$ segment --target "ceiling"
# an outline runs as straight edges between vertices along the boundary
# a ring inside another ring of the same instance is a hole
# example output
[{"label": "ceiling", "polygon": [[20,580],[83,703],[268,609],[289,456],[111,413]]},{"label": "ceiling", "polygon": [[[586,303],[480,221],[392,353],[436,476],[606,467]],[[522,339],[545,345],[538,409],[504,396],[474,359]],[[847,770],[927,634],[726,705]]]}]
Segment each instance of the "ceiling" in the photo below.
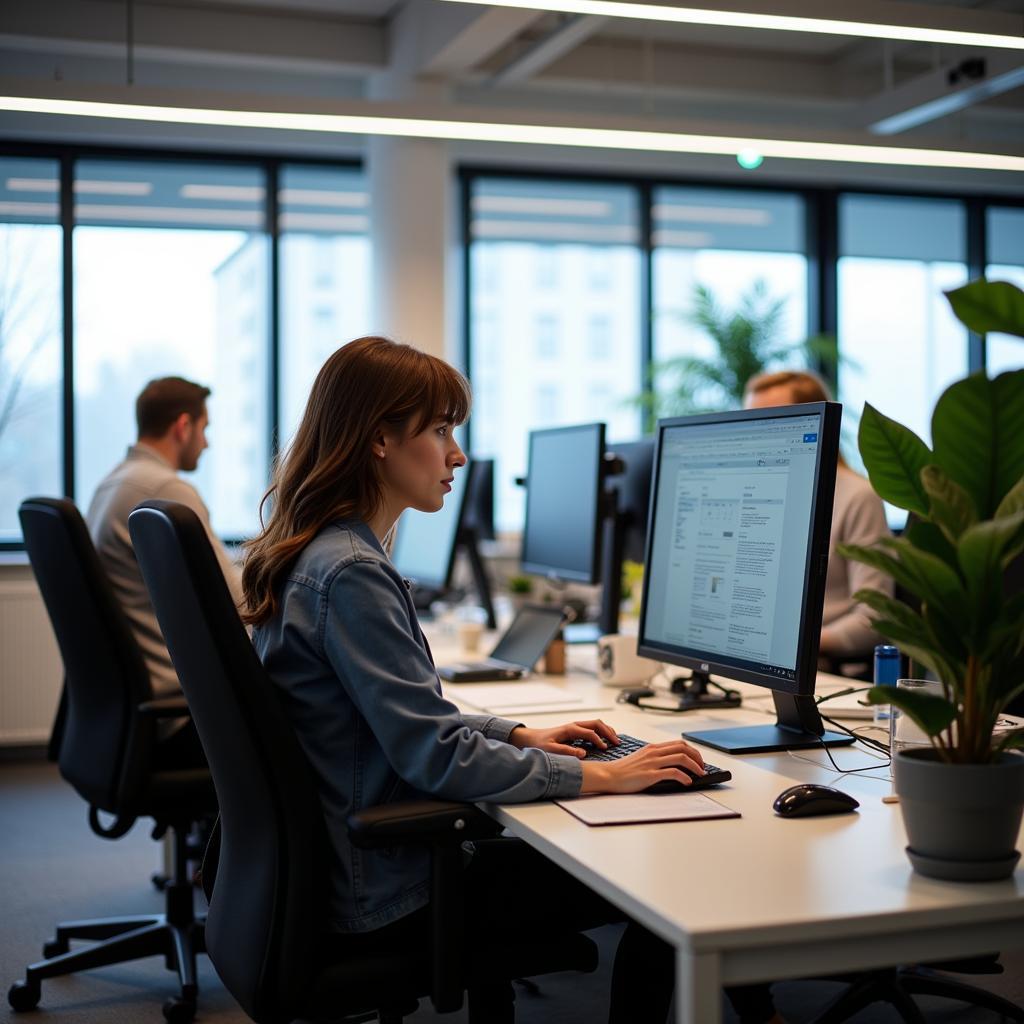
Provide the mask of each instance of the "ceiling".
[{"label": "ceiling", "polygon": [[[219,92],[265,97],[299,108],[306,101],[410,98],[452,111],[462,106],[573,114],[682,119],[726,134],[754,124],[778,131],[877,139],[884,130],[890,141],[1024,152],[1024,51],[912,44],[804,33],[682,25],[418,0],[64,0],[2,0],[0,14],[0,74],[26,91],[36,82],[69,94],[95,87],[200,91],[212,107]],[[937,21],[952,8],[982,30],[995,19],[1024,27],[1024,0],[871,0],[873,10],[913,11],[922,25]],[[710,0],[701,6],[790,11],[799,0]],[[804,8],[820,17],[841,16],[850,6],[837,0],[820,0]],[[2,115],[0,135],[20,132],[18,116]],[[974,61],[972,77],[956,73],[966,59]]]}]

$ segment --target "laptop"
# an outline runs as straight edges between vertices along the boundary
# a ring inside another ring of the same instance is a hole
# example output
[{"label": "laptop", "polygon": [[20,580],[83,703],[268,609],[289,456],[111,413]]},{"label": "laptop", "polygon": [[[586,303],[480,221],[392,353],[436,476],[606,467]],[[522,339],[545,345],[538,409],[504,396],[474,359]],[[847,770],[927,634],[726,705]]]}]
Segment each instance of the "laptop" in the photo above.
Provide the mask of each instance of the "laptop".
[{"label": "laptop", "polygon": [[549,605],[524,605],[488,657],[479,661],[438,666],[437,672],[441,678],[454,683],[520,679],[531,673],[535,664],[557,635],[564,621],[564,612],[561,606]]}]

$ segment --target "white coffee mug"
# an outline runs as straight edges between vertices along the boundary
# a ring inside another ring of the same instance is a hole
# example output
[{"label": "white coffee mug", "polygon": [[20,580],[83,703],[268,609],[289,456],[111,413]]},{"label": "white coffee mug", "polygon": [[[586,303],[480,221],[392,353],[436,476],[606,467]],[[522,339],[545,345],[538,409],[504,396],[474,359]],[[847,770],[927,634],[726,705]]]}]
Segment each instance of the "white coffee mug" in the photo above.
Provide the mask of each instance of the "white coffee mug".
[{"label": "white coffee mug", "polygon": [[597,674],[600,681],[605,685],[628,686],[644,682],[660,670],[660,663],[637,655],[637,637],[618,634],[608,634],[600,637],[597,642],[598,663]]}]

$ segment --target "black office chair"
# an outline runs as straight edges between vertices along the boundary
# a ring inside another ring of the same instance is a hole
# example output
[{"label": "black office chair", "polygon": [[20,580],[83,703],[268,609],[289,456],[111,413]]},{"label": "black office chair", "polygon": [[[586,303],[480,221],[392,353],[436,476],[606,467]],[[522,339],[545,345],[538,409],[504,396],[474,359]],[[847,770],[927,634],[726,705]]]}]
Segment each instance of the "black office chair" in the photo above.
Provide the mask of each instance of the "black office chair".
[{"label": "black office chair", "polygon": [[[163,956],[169,969],[177,971],[181,994],[164,1004],[164,1015],[175,1024],[193,1019],[196,1000],[196,954],[204,950],[203,921],[193,911],[193,888],[186,872],[187,837],[193,823],[217,812],[210,774],[205,768],[175,769],[160,767],[159,719],[188,717],[184,698],[153,699],[149,673],[75,505],[67,499],[29,498],[18,510],[26,548],[61,651],[66,675],[66,717],[59,749],[59,772],[88,803],[90,828],[99,836],[113,840],[126,834],[140,816],[155,819],[154,839],[173,829],[176,873],[166,889],[165,913],[61,923],[43,949],[44,960],[27,966],[25,980],[13,984],[7,996],[14,1011],[30,1010],[41,1000],[41,980],[150,956]],[[68,950],[71,939],[99,940],[85,949]],[[115,816],[109,825],[101,824],[100,811]]]},{"label": "black office chair", "polygon": [[278,694],[242,628],[202,525],[190,510],[174,502],[146,501],[128,518],[132,540],[162,630],[206,751],[221,807],[218,865],[211,895],[206,934],[209,956],[227,988],[255,1022],[276,1024],[296,1018],[370,1020],[374,1013],[390,1024],[415,1010],[419,998],[429,994],[439,1013],[459,1009],[468,990],[470,1021],[497,1024],[515,1019],[511,979],[564,970],[591,971],[597,964],[596,946],[583,935],[546,926],[526,943],[508,945],[497,934],[485,943],[463,943],[462,842],[496,835],[496,824],[471,805],[424,800],[374,808],[353,816],[348,824],[353,843],[365,848],[417,844],[431,848],[433,927],[431,947],[338,957],[327,949],[323,914],[327,881],[327,838],[315,779],[279,701]]}]

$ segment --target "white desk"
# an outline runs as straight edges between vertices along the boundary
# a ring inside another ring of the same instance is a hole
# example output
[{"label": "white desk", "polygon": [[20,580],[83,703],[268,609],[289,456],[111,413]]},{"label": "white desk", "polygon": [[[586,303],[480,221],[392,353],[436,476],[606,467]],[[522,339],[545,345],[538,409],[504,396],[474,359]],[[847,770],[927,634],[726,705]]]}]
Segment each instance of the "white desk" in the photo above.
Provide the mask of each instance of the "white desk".
[{"label": "white desk", "polygon": [[[975,954],[1024,946],[1024,870],[1003,883],[940,883],[914,874],[905,855],[906,838],[898,806],[880,801],[890,790],[886,770],[869,773],[876,777],[842,776],[785,753],[738,756],[705,750],[708,761],[732,769],[734,781],[710,793],[743,815],[735,819],[592,828],[550,803],[485,807],[507,828],[677,948],[677,1024],[718,1024],[721,1019],[721,986]],[[599,686],[594,676],[571,672],[593,654],[582,648],[572,648],[568,677],[537,677],[575,692],[600,693],[614,705],[608,712],[519,716],[536,725],[598,715],[617,729],[653,742],[677,737],[682,728],[763,722],[772,702],[759,687],[741,688],[755,697],[742,709],[665,716],[614,703],[615,690]],[[826,782],[853,794],[862,802],[858,814],[791,820],[777,818],[771,804],[780,791],[799,781]],[[871,763],[870,756],[855,748],[832,751],[842,768]],[[827,765],[823,750],[799,755]],[[437,660],[445,659],[444,643],[438,643]]]}]

